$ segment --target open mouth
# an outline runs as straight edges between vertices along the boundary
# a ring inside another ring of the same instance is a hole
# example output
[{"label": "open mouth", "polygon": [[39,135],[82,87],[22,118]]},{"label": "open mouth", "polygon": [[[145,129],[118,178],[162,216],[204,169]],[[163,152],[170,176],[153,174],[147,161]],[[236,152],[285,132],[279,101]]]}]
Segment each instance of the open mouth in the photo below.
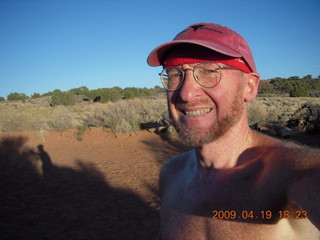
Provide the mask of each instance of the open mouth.
[{"label": "open mouth", "polygon": [[184,114],[188,116],[197,116],[205,114],[210,112],[211,110],[212,112],[212,108],[207,108],[203,109],[194,111],[184,111]]}]

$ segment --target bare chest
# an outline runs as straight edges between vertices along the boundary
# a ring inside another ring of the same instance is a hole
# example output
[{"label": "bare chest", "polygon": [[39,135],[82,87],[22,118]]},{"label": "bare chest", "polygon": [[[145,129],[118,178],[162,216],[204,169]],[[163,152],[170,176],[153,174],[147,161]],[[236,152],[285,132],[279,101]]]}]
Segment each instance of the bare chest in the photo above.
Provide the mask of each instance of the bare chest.
[{"label": "bare chest", "polygon": [[[252,223],[248,222],[206,218],[201,216],[189,215],[173,210],[166,219],[166,221],[161,221],[162,228],[161,235],[161,240],[181,240],[179,239],[187,240],[214,240],[218,239],[221,240],[234,239],[245,240],[250,239],[271,240],[280,240],[285,239],[290,240],[311,239],[318,240],[320,236],[319,231],[311,225],[309,221],[305,220],[300,221],[296,230],[288,219],[283,219],[274,224],[260,223]],[[160,216],[164,217],[163,212]]]},{"label": "bare chest", "polygon": [[163,196],[163,208],[170,210],[174,209],[187,214],[198,216],[213,218],[218,218],[224,220],[230,219],[235,221],[250,222],[254,222],[258,223],[267,220],[271,223],[279,220],[279,216],[275,214],[284,209],[287,203],[285,188],[281,182],[281,178],[276,176],[271,176],[267,178],[261,177],[262,173],[258,171],[251,171],[247,170],[230,174],[221,174],[221,176],[215,176],[206,178],[200,177],[187,177],[179,175],[175,176],[166,187]]},{"label": "bare chest", "polygon": [[[284,218],[283,212],[286,208],[286,202],[285,191],[283,191],[281,184],[276,184],[275,180],[271,178],[261,178],[261,172],[248,171],[214,178],[203,179],[199,178],[190,178],[179,175],[175,176],[166,187],[162,197],[161,216],[162,235],[164,239],[233,239],[236,232],[238,239],[297,239],[296,236],[287,219]],[[193,236],[189,238],[186,236]]]}]

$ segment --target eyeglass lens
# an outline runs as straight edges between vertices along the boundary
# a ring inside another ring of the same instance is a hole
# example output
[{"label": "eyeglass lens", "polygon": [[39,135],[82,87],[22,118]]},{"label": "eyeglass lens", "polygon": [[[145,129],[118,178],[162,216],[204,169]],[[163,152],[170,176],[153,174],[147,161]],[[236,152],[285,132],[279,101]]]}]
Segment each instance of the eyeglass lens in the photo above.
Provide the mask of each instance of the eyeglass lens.
[{"label": "eyeglass lens", "polygon": [[[199,63],[193,70],[195,79],[201,86],[209,88],[214,87],[219,83],[220,79],[220,70],[219,66],[215,63]],[[185,72],[179,67],[167,67],[160,73],[162,83],[167,90],[172,91],[176,90],[182,85],[184,78]]]}]

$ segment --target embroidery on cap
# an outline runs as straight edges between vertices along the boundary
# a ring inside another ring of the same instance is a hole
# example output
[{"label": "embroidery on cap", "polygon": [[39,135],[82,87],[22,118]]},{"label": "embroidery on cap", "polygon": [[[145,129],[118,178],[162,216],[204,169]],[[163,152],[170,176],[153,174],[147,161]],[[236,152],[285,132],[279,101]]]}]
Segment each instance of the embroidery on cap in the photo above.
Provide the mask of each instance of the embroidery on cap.
[{"label": "embroidery on cap", "polygon": [[217,33],[223,34],[223,32],[213,28],[204,27],[206,28],[200,28],[203,29],[216,32]]},{"label": "embroidery on cap", "polygon": [[194,32],[195,31],[204,26],[206,25],[201,24],[203,25],[195,25],[190,27],[193,28]]}]

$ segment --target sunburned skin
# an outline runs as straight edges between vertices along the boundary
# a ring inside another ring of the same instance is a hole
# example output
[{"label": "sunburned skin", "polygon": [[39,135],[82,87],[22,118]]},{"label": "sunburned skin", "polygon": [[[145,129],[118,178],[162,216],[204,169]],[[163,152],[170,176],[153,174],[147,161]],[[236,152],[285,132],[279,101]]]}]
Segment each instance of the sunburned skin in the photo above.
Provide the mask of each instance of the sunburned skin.
[{"label": "sunburned skin", "polygon": [[239,156],[237,165],[233,168],[219,169],[201,167],[196,149],[171,159],[162,169],[160,177],[161,215],[161,239],[169,240],[188,239],[192,240],[199,239],[295,239],[320,239],[320,222],[319,197],[311,198],[318,190],[320,182],[319,173],[320,166],[319,161],[320,151],[308,149],[296,145],[285,143],[254,132],[255,145],[245,151]]}]

